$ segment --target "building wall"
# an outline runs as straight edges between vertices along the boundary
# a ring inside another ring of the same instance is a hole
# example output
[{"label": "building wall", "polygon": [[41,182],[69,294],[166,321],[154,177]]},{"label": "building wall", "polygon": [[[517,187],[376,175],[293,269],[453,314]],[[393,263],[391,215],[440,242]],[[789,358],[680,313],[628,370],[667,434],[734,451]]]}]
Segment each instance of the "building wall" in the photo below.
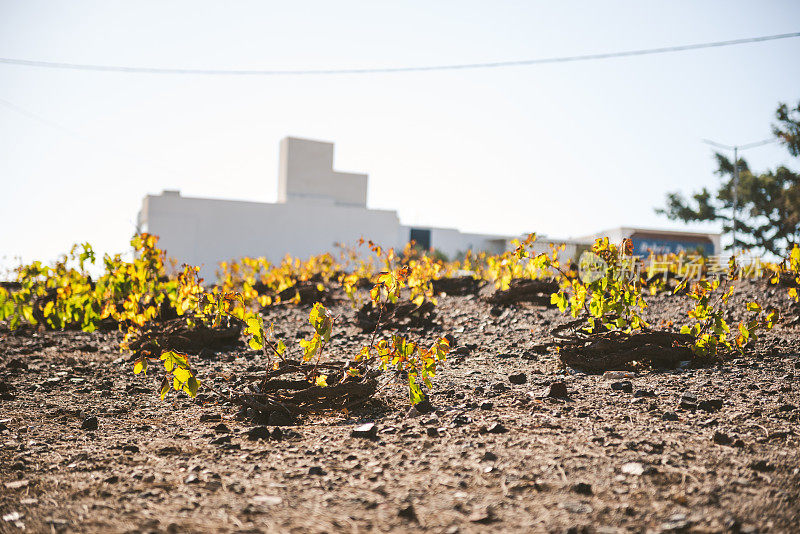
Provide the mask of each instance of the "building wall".
[{"label": "building wall", "polygon": [[182,263],[201,266],[201,274],[208,281],[212,281],[219,262],[244,257],[265,257],[273,262],[278,262],[287,254],[304,258],[314,254],[333,252],[337,243],[353,245],[363,236],[385,246],[395,246],[399,235],[399,222],[396,212],[310,202],[295,202],[274,204],[184,197],[172,195],[148,195],[143,201],[143,230],[160,236],[159,246],[166,250],[168,255]]},{"label": "building wall", "polygon": [[[469,250],[476,251],[484,251],[494,253],[501,253],[505,250],[507,242],[514,236],[501,236],[478,234],[465,234],[455,229],[426,227],[414,227],[413,228],[430,230],[430,247],[447,255],[452,260]],[[406,243],[409,239],[411,227],[404,227],[406,231],[404,238]]]},{"label": "building wall", "polygon": [[287,137],[280,142],[280,157],[278,187],[278,202],[288,202],[294,200],[311,200],[330,199],[336,204],[366,207],[368,177],[364,174],[345,173],[333,171],[333,157],[334,145],[330,143]]}]

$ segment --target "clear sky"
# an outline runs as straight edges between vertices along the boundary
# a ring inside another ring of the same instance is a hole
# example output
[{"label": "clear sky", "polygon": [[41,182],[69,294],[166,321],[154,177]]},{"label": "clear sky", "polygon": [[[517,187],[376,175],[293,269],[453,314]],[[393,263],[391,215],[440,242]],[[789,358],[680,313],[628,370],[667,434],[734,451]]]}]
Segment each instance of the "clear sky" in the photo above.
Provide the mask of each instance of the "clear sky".
[{"label": "clear sky", "polygon": [[[468,231],[515,234],[532,231],[556,237],[578,236],[617,226],[681,228],[653,212],[667,192],[715,185],[713,153],[701,138],[738,145],[768,137],[776,103],[800,100],[800,38],[679,53],[589,62],[464,71],[312,77],[224,77],[82,72],[0,64],[0,257],[52,260],[76,241],[90,241],[101,251],[125,251],[143,195],[179,188],[183,195],[269,201],[276,199],[279,139],[287,135],[334,141],[336,170],[369,173],[368,206],[398,210],[402,223],[454,227]],[[0,57],[122,66],[234,69],[383,67],[478,62],[598,53],[734,39],[800,31],[800,1],[609,1],[599,2],[469,1],[337,2],[73,1],[0,0]],[[754,170],[791,163],[785,149],[770,145],[745,153]]]}]

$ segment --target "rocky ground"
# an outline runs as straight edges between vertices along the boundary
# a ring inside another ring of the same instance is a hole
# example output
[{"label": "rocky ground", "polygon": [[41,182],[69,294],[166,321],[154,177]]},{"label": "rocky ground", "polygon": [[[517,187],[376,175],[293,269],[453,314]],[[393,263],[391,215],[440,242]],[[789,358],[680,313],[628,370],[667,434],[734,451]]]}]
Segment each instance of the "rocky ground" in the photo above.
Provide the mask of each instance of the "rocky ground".
[{"label": "rocky ground", "polygon": [[[491,306],[479,295],[440,297],[435,325],[409,333],[427,342],[448,332],[455,337],[454,349],[435,382],[431,412],[410,411],[403,384],[393,383],[380,390],[375,400],[352,412],[316,416],[285,426],[257,424],[233,406],[218,404],[207,391],[194,400],[182,396],[160,401],[155,376],[134,376],[129,358],[118,350],[118,332],[0,332],[0,532],[341,532],[423,530],[437,532],[800,532],[800,384],[800,329],[789,322],[777,326],[753,353],[709,368],[594,374],[561,368],[557,354],[534,349],[549,340],[552,327],[566,320],[556,310],[527,305]],[[241,343],[224,351],[206,351],[191,360],[200,378],[218,386],[261,368],[261,357]],[[338,314],[331,354],[348,358],[370,337],[353,324],[354,312],[344,300],[330,308]],[[266,316],[288,343],[311,333],[307,307],[274,307]],[[674,296],[649,297],[648,316],[653,324],[685,318],[685,302]],[[784,294],[755,282],[744,285],[735,298],[739,303],[754,297],[787,306]]]}]

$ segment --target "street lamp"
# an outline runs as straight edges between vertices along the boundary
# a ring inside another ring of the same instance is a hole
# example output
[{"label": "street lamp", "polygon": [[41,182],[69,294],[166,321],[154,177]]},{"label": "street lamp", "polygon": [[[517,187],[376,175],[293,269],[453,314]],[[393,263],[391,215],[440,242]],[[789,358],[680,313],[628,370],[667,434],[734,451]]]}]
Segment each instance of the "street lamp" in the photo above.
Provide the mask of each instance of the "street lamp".
[{"label": "street lamp", "polygon": [[706,139],[702,139],[703,143],[725,150],[732,150],[734,155],[734,174],[733,197],[732,220],[732,239],[733,253],[736,254],[736,234],[738,206],[738,189],[739,179],[738,156],[738,152],[775,142],[774,138],[763,140],[742,145],[726,145]]}]

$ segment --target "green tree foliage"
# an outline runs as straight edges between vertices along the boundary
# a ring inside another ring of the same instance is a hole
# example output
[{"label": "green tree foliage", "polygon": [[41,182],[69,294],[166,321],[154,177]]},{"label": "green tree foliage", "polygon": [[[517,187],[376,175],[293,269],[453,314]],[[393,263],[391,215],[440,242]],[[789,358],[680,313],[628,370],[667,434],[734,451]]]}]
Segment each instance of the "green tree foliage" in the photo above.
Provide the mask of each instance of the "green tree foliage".
[{"label": "green tree foliage", "polygon": [[[761,173],[752,173],[746,161],[740,158],[738,162],[739,182],[736,191],[738,210],[734,247],[761,249],[783,257],[795,244],[800,243],[800,175],[784,166]],[[705,188],[691,195],[689,201],[679,192],[668,193],[665,208],[656,209],[657,213],[664,214],[671,219],[687,222],[721,222],[725,233],[732,231],[732,213],[734,202],[734,162],[724,155],[716,152],[718,167],[716,174],[720,176],[721,182],[715,194]],[[773,127],[773,132],[781,143],[785,145],[792,156],[800,159],[800,101],[796,108],[790,108],[785,104],[780,104],[776,112],[777,123]]]}]

